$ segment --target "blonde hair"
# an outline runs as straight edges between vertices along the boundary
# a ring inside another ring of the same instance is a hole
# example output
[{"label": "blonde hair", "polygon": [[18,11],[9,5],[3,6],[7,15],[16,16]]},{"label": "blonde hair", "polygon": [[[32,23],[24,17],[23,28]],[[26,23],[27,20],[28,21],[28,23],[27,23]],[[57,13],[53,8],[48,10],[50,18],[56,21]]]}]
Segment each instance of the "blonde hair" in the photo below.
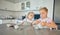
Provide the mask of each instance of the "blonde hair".
[{"label": "blonde hair", "polygon": [[30,15],[28,14],[32,14],[30,13],[35,14],[33,13],[35,12],[31,11],[29,12],[25,15],[26,17]]},{"label": "blonde hair", "polygon": [[41,10],[45,10],[47,13],[48,11],[47,7],[43,7],[38,10],[40,11]]},{"label": "blonde hair", "polygon": [[34,12],[29,12],[27,15],[31,14],[30,13],[34,14]]}]

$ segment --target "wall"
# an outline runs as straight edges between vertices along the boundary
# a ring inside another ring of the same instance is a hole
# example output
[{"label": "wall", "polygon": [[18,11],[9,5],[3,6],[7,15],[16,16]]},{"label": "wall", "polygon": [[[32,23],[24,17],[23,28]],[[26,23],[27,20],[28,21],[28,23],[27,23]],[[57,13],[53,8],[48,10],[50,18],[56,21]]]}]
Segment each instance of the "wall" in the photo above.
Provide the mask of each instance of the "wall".
[{"label": "wall", "polygon": [[[13,10],[14,9],[13,6],[14,4],[6,1],[0,0],[0,9],[4,9]],[[12,15],[12,13],[8,11],[6,11],[0,10],[0,17],[4,17],[3,16],[5,17],[11,15]]]},{"label": "wall", "polygon": [[15,11],[20,11],[20,3],[16,3],[16,4],[6,1],[2,0],[0,0],[0,9],[13,10],[11,11],[6,11],[0,10],[0,17],[4,17],[2,16],[6,17],[11,15],[12,16],[16,18],[17,18],[23,14],[23,12],[12,12]]},{"label": "wall", "polygon": [[[47,7],[49,11],[48,12],[48,17],[52,18],[53,16],[53,4],[54,0],[30,0],[31,4],[31,8],[29,9],[37,9],[35,8],[39,9],[41,7]],[[40,13],[38,11],[34,13]]]},{"label": "wall", "polygon": [[[54,0],[30,0],[31,4],[30,6],[31,6],[30,10],[39,9],[40,7],[47,7],[49,9],[49,12],[48,12],[48,17],[52,18],[53,17],[53,2]],[[7,2],[7,1],[2,1],[2,2],[0,2],[0,8],[2,8],[5,9],[7,7],[7,9],[9,9],[9,10],[13,10],[13,11],[20,11],[21,10],[21,4],[22,2],[14,4],[10,2]],[[17,19],[19,16],[21,16],[21,15],[25,15],[26,12],[7,12],[5,11],[3,12],[3,11],[0,11],[1,12],[1,14],[4,14],[4,15],[11,15],[17,18]],[[39,14],[39,11],[34,11],[35,14]],[[4,12],[6,12],[4,13]],[[8,14],[7,14],[8,13]]]},{"label": "wall", "polygon": [[3,1],[0,1],[0,9],[3,9],[14,10],[15,7],[14,4],[6,1],[1,0]]}]

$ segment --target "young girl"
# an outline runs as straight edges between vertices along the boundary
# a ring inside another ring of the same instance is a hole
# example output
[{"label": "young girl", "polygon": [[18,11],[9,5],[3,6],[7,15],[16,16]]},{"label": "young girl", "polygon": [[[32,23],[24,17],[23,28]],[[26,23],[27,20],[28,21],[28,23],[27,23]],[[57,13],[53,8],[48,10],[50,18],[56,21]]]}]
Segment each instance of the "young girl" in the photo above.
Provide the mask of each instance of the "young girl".
[{"label": "young girl", "polygon": [[[30,24],[30,26],[34,19],[34,12],[29,12],[26,16],[26,18],[21,22],[23,23],[19,25],[27,25]],[[17,24],[13,25],[11,24],[7,24],[8,27],[14,27],[16,29],[20,28],[18,27],[20,26]]]},{"label": "young girl", "polygon": [[57,25],[55,23],[52,19],[48,18],[47,13],[48,15],[48,9],[46,7],[42,7],[44,8],[39,9],[40,15],[41,18],[33,22],[32,24],[38,24],[36,25],[40,28],[51,28],[49,29],[53,28],[56,28],[57,30]]},{"label": "young girl", "polygon": [[29,12],[26,16],[26,17],[23,21],[23,25],[30,24],[33,22],[34,18],[34,12]]}]

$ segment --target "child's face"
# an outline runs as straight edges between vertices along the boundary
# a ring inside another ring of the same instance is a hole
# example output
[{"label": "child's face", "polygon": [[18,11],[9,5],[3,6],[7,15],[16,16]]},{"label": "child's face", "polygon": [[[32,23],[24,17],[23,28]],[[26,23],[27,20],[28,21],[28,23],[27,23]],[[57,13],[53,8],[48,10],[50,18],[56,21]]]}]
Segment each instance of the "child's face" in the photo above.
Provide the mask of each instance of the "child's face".
[{"label": "child's face", "polygon": [[47,17],[47,13],[46,10],[42,9],[44,10],[40,10],[40,14],[41,18],[46,18]]},{"label": "child's face", "polygon": [[32,14],[31,12],[28,16],[29,19],[32,19],[34,16],[33,12]]}]

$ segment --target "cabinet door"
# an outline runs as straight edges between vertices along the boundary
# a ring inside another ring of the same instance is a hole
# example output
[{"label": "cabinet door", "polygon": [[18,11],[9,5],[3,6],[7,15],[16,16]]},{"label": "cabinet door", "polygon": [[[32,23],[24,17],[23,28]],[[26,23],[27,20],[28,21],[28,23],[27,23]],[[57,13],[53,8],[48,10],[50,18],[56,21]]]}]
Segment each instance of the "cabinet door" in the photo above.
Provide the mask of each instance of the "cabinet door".
[{"label": "cabinet door", "polygon": [[2,22],[3,24],[8,23],[10,23],[11,20],[2,20]]}]

